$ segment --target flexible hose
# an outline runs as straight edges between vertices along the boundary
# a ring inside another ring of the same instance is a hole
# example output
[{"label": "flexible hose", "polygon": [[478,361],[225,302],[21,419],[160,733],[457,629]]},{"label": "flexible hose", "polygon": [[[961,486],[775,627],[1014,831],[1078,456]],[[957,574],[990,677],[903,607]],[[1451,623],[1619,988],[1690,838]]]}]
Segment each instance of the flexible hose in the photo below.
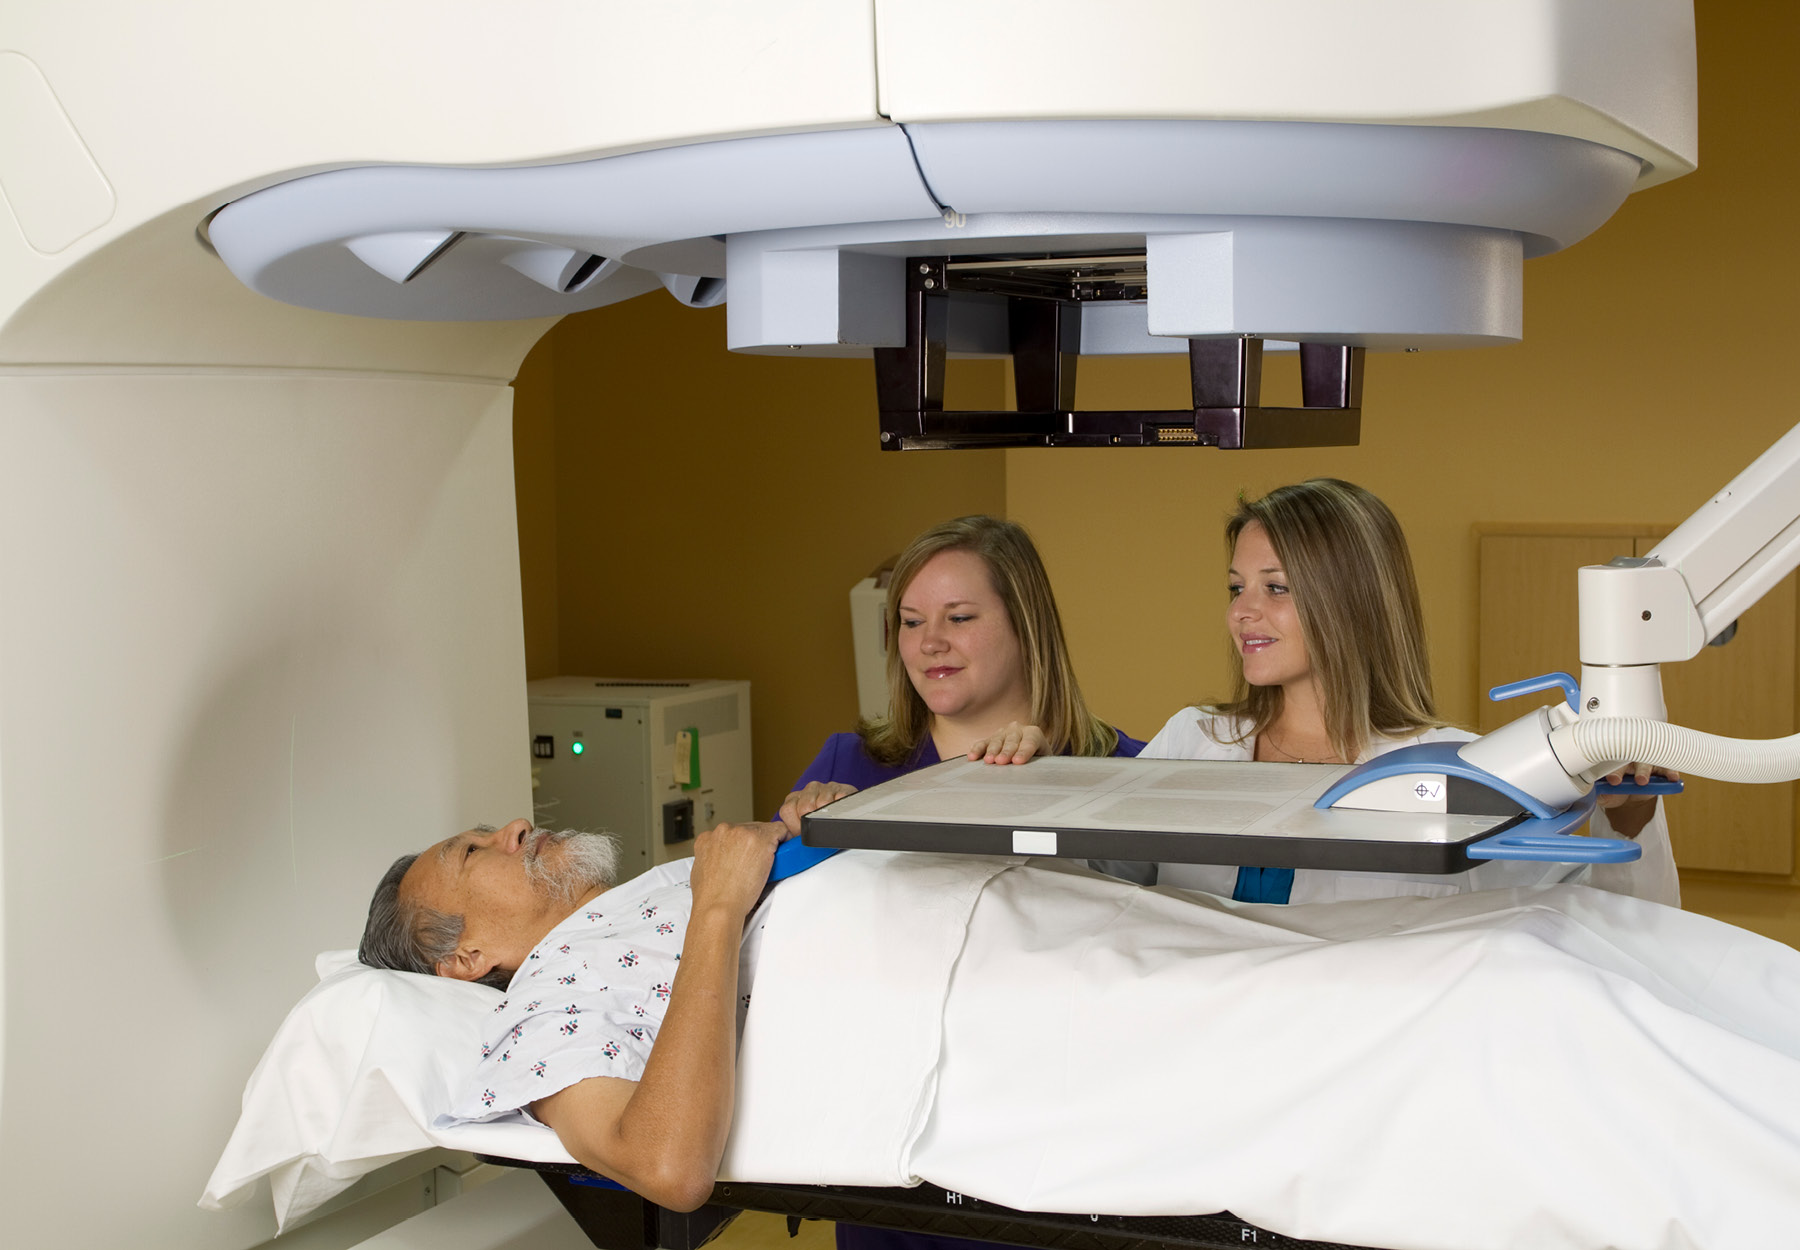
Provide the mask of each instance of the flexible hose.
[{"label": "flexible hose", "polygon": [[1800,779],[1800,734],[1768,740],[1735,739],[1707,733],[1649,718],[1585,718],[1551,732],[1551,745],[1567,768],[1573,754],[1595,765],[1610,761],[1634,761],[1666,767],[1697,776],[1741,783],[1773,783]]}]

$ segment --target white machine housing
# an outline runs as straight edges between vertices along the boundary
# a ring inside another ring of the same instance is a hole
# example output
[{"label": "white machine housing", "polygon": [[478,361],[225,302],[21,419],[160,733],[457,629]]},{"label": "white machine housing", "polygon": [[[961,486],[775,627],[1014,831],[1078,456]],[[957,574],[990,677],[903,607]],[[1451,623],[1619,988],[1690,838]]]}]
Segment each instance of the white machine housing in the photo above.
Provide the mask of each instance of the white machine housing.
[{"label": "white machine housing", "polygon": [[[724,680],[624,680],[561,675],[528,683],[528,700],[533,749],[535,822],[552,828],[610,832],[621,840],[620,880],[627,879],[655,865],[692,853],[694,835],[721,822],[753,820],[750,683]],[[683,786],[680,772],[689,749],[698,753],[698,785]],[[694,735],[691,749],[680,736],[690,729]]]},{"label": "white machine housing", "polygon": [[[1120,29],[1158,31],[1134,44],[1130,74],[1057,73],[1093,12],[1074,0],[1037,4],[1027,26],[1010,5],[888,0],[872,8],[878,108],[856,122],[500,168],[367,163],[276,184],[226,204],[207,224],[207,237],[234,274],[256,291],[303,306],[380,317],[439,320],[527,317],[601,306],[661,286],[696,307],[728,301],[730,347],[739,351],[841,355],[906,345],[907,258],[1142,257],[1144,297],[1097,307],[1081,326],[1078,350],[1086,354],[1184,351],[1186,338],[1245,336],[1393,349],[1512,342],[1522,335],[1522,260],[1569,246],[1605,221],[1628,193],[1693,168],[1692,12],[1685,0],[1339,4],[1294,2],[1248,10],[1136,0],[1109,9]],[[952,306],[948,347],[971,355],[1008,352],[1004,306],[964,291]],[[1197,71],[1190,56],[1224,48]]]}]

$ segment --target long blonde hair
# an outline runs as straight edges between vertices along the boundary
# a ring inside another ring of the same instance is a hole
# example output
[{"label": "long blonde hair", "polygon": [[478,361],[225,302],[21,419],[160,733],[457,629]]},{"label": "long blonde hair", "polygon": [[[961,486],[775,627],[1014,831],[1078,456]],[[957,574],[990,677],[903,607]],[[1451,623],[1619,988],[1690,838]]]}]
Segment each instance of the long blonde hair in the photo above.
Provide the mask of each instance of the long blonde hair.
[{"label": "long blonde hair", "polygon": [[883,765],[896,766],[910,760],[931,728],[932,714],[914,687],[899,653],[899,605],[913,579],[930,559],[946,551],[968,551],[982,558],[993,589],[1002,601],[1025,666],[1033,722],[1043,730],[1050,752],[1097,756],[1111,755],[1118,741],[1115,729],[1089,714],[1074,673],[1055,600],[1039,554],[1024,528],[1013,522],[979,514],[946,522],[921,533],[897,559],[888,591],[886,672],[889,692],[889,714],[859,723],[857,730],[869,755]]},{"label": "long blonde hair", "polygon": [[[1228,557],[1246,526],[1261,525],[1285,573],[1314,677],[1320,690],[1326,731],[1338,758],[1354,762],[1366,748],[1372,733],[1394,737],[1445,724],[1436,713],[1421,606],[1411,558],[1403,531],[1390,509],[1368,490],[1339,479],[1319,478],[1277,488],[1254,502],[1241,497],[1225,528]],[[1233,647],[1236,680],[1233,699],[1215,710],[1239,719],[1238,742],[1263,733],[1281,714],[1284,694],[1280,686],[1256,687],[1245,682],[1240,653]]]}]

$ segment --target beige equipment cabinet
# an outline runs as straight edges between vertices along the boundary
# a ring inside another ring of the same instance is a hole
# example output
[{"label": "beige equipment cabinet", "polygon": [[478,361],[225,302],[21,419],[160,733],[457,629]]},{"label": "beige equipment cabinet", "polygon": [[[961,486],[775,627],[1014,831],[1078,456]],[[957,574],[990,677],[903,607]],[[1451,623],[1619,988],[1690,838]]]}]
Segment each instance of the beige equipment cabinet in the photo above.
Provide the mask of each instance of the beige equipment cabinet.
[{"label": "beige equipment cabinet", "polygon": [[[535,820],[549,827],[611,832],[622,841],[621,881],[657,865],[692,853],[695,834],[722,821],[752,820],[750,690],[747,680],[633,680],[564,676],[528,682],[529,717],[533,751]],[[698,772],[686,769],[689,752],[698,752]]]},{"label": "beige equipment cabinet", "polygon": [[[1575,570],[1585,564],[1603,564],[1620,555],[1646,555],[1670,528],[1665,525],[1544,525],[1478,526],[1480,575],[1479,638],[1480,729],[1485,733],[1550,700],[1545,694],[1496,703],[1485,693],[1496,685],[1557,670],[1579,675]],[[1742,617],[1737,637],[1725,647],[1707,648],[1691,661],[1662,667],[1669,721],[1710,732],[1760,740],[1796,732],[1796,590],[1791,576]],[[1667,806],[1675,857],[1680,869],[1777,876],[1793,874],[1795,863],[1795,785],[1742,785],[1688,777],[1686,792]]]}]

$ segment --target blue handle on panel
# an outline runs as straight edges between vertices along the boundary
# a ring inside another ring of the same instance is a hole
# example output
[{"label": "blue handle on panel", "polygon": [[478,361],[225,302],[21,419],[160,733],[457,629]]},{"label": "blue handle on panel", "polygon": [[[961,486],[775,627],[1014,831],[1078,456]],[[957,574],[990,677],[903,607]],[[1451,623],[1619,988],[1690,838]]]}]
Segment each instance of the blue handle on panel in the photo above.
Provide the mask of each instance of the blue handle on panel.
[{"label": "blue handle on panel", "polygon": [[1562,834],[1536,834],[1514,828],[1468,847],[1467,854],[1471,859],[1492,860],[1523,860],[1574,863],[1619,863],[1635,861],[1641,857],[1642,849],[1637,843],[1624,839],[1602,838]]},{"label": "blue handle on panel", "polygon": [[1614,784],[1602,782],[1595,786],[1596,793],[1603,795],[1649,796],[1664,796],[1684,793],[1684,785],[1682,781],[1661,777],[1654,777],[1642,785],[1630,781]]},{"label": "blue handle on panel", "polygon": [[1466,853],[1473,860],[1517,860],[1574,863],[1614,863],[1631,862],[1641,858],[1642,849],[1635,841],[1575,835],[1568,831],[1579,827],[1592,816],[1597,797],[1591,792],[1566,809],[1551,816],[1525,820],[1500,833],[1469,846]]},{"label": "blue handle on panel", "polygon": [[604,1176],[591,1173],[575,1173],[567,1174],[566,1179],[569,1184],[584,1187],[615,1190],[625,1192],[630,1192],[626,1187]]},{"label": "blue handle on panel", "polygon": [[1561,688],[1570,709],[1579,713],[1579,683],[1569,674],[1558,671],[1543,675],[1493,687],[1489,692],[1490,700],[1497,702],[1554,688]]},{"label": "blue handle on panel", "polygon": [[769,879],[771,884],[795,875],[838,853],[841,848],[818,847],[805,845],[797,835],[784,841],[777,847]]}]

